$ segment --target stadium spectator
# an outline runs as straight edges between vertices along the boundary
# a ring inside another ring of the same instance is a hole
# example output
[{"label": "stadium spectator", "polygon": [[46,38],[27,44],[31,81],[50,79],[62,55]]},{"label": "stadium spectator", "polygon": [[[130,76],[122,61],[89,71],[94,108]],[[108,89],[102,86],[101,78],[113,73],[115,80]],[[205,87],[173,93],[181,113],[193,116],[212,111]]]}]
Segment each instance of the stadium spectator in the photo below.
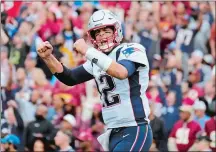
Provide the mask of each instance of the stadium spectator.
[{"label": "stadium spectator", "polygon": [[73,44],[78,38],[78,34],[74,31],[74,27],[73,22],[72,20],[64,19],[63,22],[64,27],[63,28],[62,34],[65,41],[64,43],[65,49],[66,47],[69,51],[73,51],[72,48],[73,48]]},{"label": "stadium spectator", "polygon": [[58,131],[56,135],[54,141],[55,139],[55,144],[61,149],[58,151],[74,151],[74,149],[70,146],[71,138],[70,140],[71,136],[71,132],[67,130],[65,131],[60,131],[62,130]]},{"label": "stadium spectator", "polygon": [[45,119],[47,112],[47,107],[44,105],[39,105],[37,108],[35,118],[36,120],[32,122],[29,123],[26,128],[25,133],[25,145],[28,150],[33,150],[33,141],[35,137],[44,137],[49,138],[49,136],[51,136],[53,130],[54,132],[54,128],[53,126],[49,121]]},{"label": "stadium spectator", "polygon": [[51,115],[52,119],[51,118],[52,122],[52,125],[53,123],[56,127],[57,128],[61,127],[60,126],[61,120],[63,118],[64,114],[63,105],[64,107],[64,101],[60,96],[56,95],[54,95],[52,99],[52,103],[54,110],[52,116]]},{"label": "stadium spectator", "polygon": [[14,134],[10,134],[1,139],[1,143],[3,147],[0,149],[7,152],[14,151],[14,152],[19,151],[17,147],[19,146],[21,142],[19,138],[15,135]]},{"label": "stadium spectator", "polygon": [[180,120],[176,122],[170,134],[168,141],[168,150],[171,151],[187,151],[191,149],[193,149],[193,145],[196,139],[196,137],[199,133],[201,130],[201,128],[199,124],[192,120],[192,114],[193,110],[192,106],[188,105],[182,105],[180,108]]},{"label": "stadium spectator", "polygon": [[79,134],[79,130],[77,129],[80,129],[76,127],[77,123],[75,117],[73,115],[69,114],[68,114],[64,116],[62,121],[61,122],[60,126],[60,130],[65,131],[70,131],[71,133],[70,141],[71,139],[70,145],[73,147],[75,147],[75,143],[76,145],[75,140],[76,138]]},{"label": "stadium spectator", "polygon": [[200,126],[202,130],[203,132],[204,130],[204,129],[206,122],[211,118],[205,114],[206,108],[206,106],[203,101],[195,101],[194,105],[193,106],[195,114],[194,119]]},{"label": "stadium spectator", "polygon": [[24,68],[18,68],[17,71],[17,82],[16,86],[13,91],[14,91],[15,95],[15,99],[18,106],[18,109],[21,115],[24,122],[25,126],[30,122],[34,120],[35,112],[36,112],[37,100],[39,100],[40,96],[38,90],[33,90],[32,92],[29,86],[28,81],[26,78],[26,76]]},{"label": "stadium spectator", "polygon": [[[174,17],[175,19],[174,12],[170,10],[174,9],[173,8],[172,4],[169,2],[165,2],[167,3],[161,4],[161,6],[160,7],[156,7],[158,5],[160,5],[160,4],[155,4],[155,10],[154,11],[156,18],[157,19],[159,23],[158,24],[160,25],[157,25],[160,31],[160,35],[161,39],[160,44],[161,54],[159,55],[163,56],[164,54],[164,52],[168,45],[174,40],[176,35],[176,31],[174,29]],[[155,3],[157,3],[156,1]]]},{"label": "stadium spectator", "polygon": [[205,103],[206,107],[206,114],[211,117],[214,116],[214,112],[211,111],[210,108],[211,103],[216,102],[216,98],[215,87],[215,81],[213,80],[208,81],[205,85],[204,90],[204,96],[200,97],[199,99]]},{"label": "stadium spectator", "polygon": [[201,2],[199,5],[200,12],[203,14],[203,20],[204,20],[208,21],[211,26],[214,20],[213,15],[210,8],[210,4],[207,2]]},{"label": "stadium spectator", "polygon": [[36,57],[37,57],[35,53],[31,52],[27,55],[27,56],[24,63],[24,67],[26,71],[27,76],[27,80],[28,80],[31,86],[32,87],[34,83],[32,77],[32,73],[34,69],[36,69],[37,60]]},{"label": "stadium spectator", "polygon": [[35,137],[33,143],[33,150],[34,152],[41,151],[48,151],[48,148],[49,144],[47,142],[45,137]]},{"label": "stadium spectator", "polygon": [[20,40],[20,35],[16,34],[13,38],[12,42],[9,43],[10,52],[9,61],[15,65],[17,69],[19,67],[24,67],[24,61],[26,57],[29,52],[30,49],[28,45],[27,46],[21,38]]},{"label": "stadium spectator", "polygon": [[155,147],[160,151],[166,151],[168,150],[167,147],[166,135],[164,123],[161,119],[155,116],[153,112],[154,110],[154,103],[150,103],[150,105],[151,111],[149,116],[150,122],[151,128],[152,126],[153,138],[153,144],[152,146],[156,145]]},{"label": "stadium spectator", "polygon": [[93,146],[93,142],[92,144],[93,137],[90,131],[87,130],[85,131],[80,132],[79,136],[78,137],[79,142],[77,150],[79,152],[89,151],[93,151],[94,147]]},{"label": "stadium spectator", "polygon": [[[177,33],[175,41],[176,43],[176,48],[182,52],[182,66],[184,74],[184,79],[185,81],[188,77],[188,61],[189,57],[194,49],[194,37],[197,33],[199,30],[202,23],[202,22],[201,18],[199,22],[195,27],[191,27],[189,26],[190,16],[187,14],[183,14],[185,15],[181,15],[177,16],[176,33]],[[186,36],[187,38],[187,39],[185,38]]]},{"label": "stadium spectator", "polygon": [[[142,44],[146,49],[147,56],[150,64],[150,68],[152,66],[151,64],[153,59],[153,55],[157,53],[158,54],[160,54],[160,49],[159,36],[159,32],[154,22],[154,17],[151,11],[152,11],[150,8],[150,10],[144,7],[144,4],[141,9],[141,13],[140,11],[139,16],[138,27],[135,27],[137,31],[133,36],[132,41]],[[146,17],[142,17],[146,15]]]},{"label": "stadium spectator", "polygon": [[41,24],[40,28],[38,32],[39,35],[42,39],[44,41],[48,40],[51,36],[58,34],[60,30],[60,26],[56,17],[56,14],[55,13],[48,10],[44,10],[44,15],[43,20]]},{"label": "stadium spectator", "polygon": [[13,90],[14,94],[19,93],[17,92],[24,91],[29,93],[31,92],[30,89],[30,85],[29,85],[25,71],[25,69],[20,67],[21,68],[17,68],[16,75],[16,82],[14,86],[13,85]]},{"label": "stadium spectator", "polygon": [[164,97],[167,98],[162,100],[163,102],[163,106],[161,110],[162,110],[162,116],[161,116],[164,121],[164,123],[166,135],[167,136],[169,135],[174,125],[179,119],[179,108],[180,104],[176,99],[176,95],[177,93],[173,91],[170,91],[167,96],[168,97]]},{"label": "stadium spectator", "polygon": [[68,130],[73,132],[73,127],[77,126],[76,125],[76,120],[74,116],[70,114],[68,114],[63,117],[63,121],[61,123],[61,130]]},{"label": "stadium spectator", "polygon": [[24,150],[24,144],[23,140],[24,130],[24,124],[19,112],[18,113],[17,106],[14,101],[10,100],[8,103],[9,108],[4,111],[4,115],[6,119],[6,122],[3,124],[1,124],[1,128],[4,129],[6,129],[8,134],[12,134],[16,135],[19,139],[20,141],[19,146],[18,144],[16,148],[21,151]]},{"label": "stadium spectator", "polygon": [[[196,50],[192,52],[191,57],[192,55],[190,62],[190,63],[192,66],[192,68],[190,70],[191,75],[189,75],[189,81],[193,84],[191,85],[196,86],[200,88],[203,88],[206,82],[211,79],[211,67],[207,65],[202,63],[204,55],[201,50]],[[190,76],[194,75],[194,77],[192,77]]]}]

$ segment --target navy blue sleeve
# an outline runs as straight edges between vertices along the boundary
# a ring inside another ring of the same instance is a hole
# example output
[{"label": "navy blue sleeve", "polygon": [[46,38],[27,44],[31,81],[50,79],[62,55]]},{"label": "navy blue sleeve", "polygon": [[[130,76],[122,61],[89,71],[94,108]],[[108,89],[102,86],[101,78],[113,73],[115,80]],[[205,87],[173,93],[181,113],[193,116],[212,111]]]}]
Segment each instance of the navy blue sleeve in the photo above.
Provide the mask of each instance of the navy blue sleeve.
[{"label": "navy blue sleeve", "polygon": [[82,65],[79,66],[73,69],[69,69],[63,65],[62,64],[63,68],[63,72],[61,73],[56,73],[54,74],[58,80],[59,80],[66,85],[71,86],[85,82],[94,78],[93,75],[89,74],[84,68]]},{"label": "navy blue sleeve", "polygon": [[130,77],[136,70],[138,66],[133,62],[128,60],[121,60],[117,62],[122,65],[127,69],[128,73],[128,77]]}]

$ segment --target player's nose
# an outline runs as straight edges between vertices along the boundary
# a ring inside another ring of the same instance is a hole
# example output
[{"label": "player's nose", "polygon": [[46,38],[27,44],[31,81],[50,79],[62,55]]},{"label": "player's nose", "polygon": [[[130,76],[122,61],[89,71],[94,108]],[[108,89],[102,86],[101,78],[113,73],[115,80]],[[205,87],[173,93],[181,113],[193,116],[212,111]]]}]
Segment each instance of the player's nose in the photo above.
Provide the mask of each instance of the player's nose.
[{"label": "player's nose", "polygon": [[102,37],[105,35],[105,31],[101,30],[100,31],[99,35]]}]

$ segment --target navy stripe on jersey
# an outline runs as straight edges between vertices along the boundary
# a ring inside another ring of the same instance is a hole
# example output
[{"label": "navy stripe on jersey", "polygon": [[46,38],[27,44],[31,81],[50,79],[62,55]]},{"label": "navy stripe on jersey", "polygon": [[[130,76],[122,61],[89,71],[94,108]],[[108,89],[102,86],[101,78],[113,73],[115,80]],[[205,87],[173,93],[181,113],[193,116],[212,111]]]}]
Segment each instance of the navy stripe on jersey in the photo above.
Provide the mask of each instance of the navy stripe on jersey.
[{"label": "navy stripe on jersey", "polygon": [[144,110],[144,109],[141,97],[140,98],[141,94],[141,85],[139,83],[139,73],[138,71],[136,72],[132,76],[128,78],[129,82],[130,90],[130,97],[133,110],[136,122],[138,123],[136,124],[142,124],[148,122],[145,120],[146,116]]},{"label": "navy stripe on jersey", "polygon": [[117,62],[120,54],[120,52],[123,47],[119,48],[116,52],[116,60]]},{"label": "navy stripe on jersey", "polygon": [[135,72],[137,68],[136,69],[136,64],[133,62],[132,61],[123,59],[123,60],[118,61],[118,63],[122,65],[127,69],[128,73],[128,77],[130,77],[133,73],[134,75],[134,71]]}]

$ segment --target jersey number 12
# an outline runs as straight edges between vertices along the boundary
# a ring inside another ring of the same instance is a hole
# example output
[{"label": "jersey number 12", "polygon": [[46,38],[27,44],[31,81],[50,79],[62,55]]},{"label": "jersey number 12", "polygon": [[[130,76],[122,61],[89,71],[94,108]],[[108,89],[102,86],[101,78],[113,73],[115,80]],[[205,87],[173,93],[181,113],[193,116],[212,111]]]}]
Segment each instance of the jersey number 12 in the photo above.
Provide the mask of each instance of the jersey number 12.
[{"label": "jersey number 12", "polygon": [[100,92],[102,96],[104,99],[106,106],[107,107],[109,107],[120,103],[120,98],[119,94],[113,95],[109,97],[108,96],[109,92],[115,91],[113,90],[117,87],[116,86],[112,77],[108,75],[101,75],[99,78],[100,83],[102,84],[106,84],[106,85],[102,90],[101,92]]}]

